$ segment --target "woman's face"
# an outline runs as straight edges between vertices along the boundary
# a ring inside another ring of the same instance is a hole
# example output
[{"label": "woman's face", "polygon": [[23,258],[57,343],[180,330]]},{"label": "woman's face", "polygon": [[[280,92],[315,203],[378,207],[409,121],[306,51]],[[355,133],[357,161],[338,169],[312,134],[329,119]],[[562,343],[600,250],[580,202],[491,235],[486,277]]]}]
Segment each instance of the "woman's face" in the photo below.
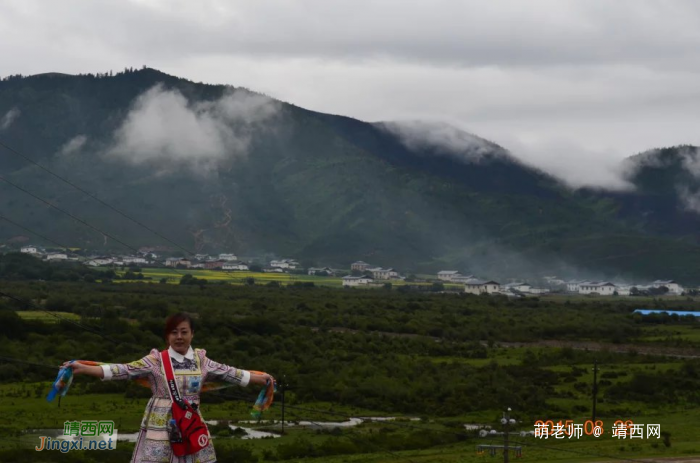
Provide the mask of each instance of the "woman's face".
[{"label": "woman's face", "polygon": [[183,355],[186,354],[190,346],[193,336],[193,332],[188,321],[182,321],[168,336],[168,343],[175,351]]}]

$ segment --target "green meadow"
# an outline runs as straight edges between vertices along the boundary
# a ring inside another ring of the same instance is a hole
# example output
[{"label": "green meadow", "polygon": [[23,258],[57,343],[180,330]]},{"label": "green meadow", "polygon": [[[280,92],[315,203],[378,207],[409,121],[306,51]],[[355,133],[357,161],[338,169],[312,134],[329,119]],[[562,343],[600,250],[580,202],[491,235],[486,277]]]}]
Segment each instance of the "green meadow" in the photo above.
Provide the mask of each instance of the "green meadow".
[{"label": "green meadow", "polygon": [[[604,462],[700,456],[696,415],[700,412],[700,326],[693,318],[632,314],[641,302],[627,299],[599,300],[587,298],[563,301],[545,298],[518,299],[383,288],[371,290],[295,285],[287,274],[252,274],[289,279],[280,286],[261,283],[188,285],[135,282],[3,281],[3,290],[29,302],[0,301],[0,337],[4,343],[0,368],[0,400],[6,420],[0,427],[0,461],[77,461],[105,463],[128,460],[134,444],[120,442],[117,451],[68,453],[32,451],[30,429],[61,428],[66,420],[112,419],[121,433],[137,432],[150,391],[132,383],[77,377],[65,398],[49,403],[44,399],[62,361],[78,358],[110,362],[128,362],[143,357],[152,347],[163,348],[162,325],[167,314],[185,310],[196,316],[195,346],[205,348],[209,357],[232,366],[268,371],[285,384],[285,433],[280,437],[249,440],[223,424],[210,427],[221,462],[303,461],[308,462],[492,462],[490,454],[477,452],[478,445],[503,445],[503,435],[481,436],[464,425],[482,425],[501,432],[500,417],[508,407],[515,422],[510,444],[521,448],[522,457],[511,461],[552,462]],[[202,394],[202,411],[207,420],[248,421],[257,390],[250,388],[231,387]],[[596,419],[602,421],[604,435],[543,439],[529,435],[537,421],[584,423],[592,417],[594,363],[598,363]],[[612,437],[612,426],[618,420],[660,425],[660,436],[640,439]],[[260,423],[239,423],[245,427],[280,434],[281,393]],[[351,427],[294,426],[300,422],[327,423],[368,416],[400,418],[394,422],[367,422]],[[643,302],[646,307],[661,305],[670,309],[698,309],[700,301],[663,299]],[[143,271],[145,276],[163,278],[176,272],[157,269]],[[226,275],[216,271],[198,272],[197,278]],[[302,276],[314,282],[327,278]]]}]

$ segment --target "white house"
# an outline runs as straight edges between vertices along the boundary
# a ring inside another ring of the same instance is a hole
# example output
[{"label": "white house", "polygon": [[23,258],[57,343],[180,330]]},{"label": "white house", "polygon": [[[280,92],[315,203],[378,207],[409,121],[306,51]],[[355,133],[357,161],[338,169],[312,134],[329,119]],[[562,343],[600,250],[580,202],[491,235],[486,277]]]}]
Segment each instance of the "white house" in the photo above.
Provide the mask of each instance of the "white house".
[{"label": "white house", "polygon": [[625,285],[623,286],[617,286],[616,291],[617,292],[619,296],[630,296],[633,286]]},{"label": "white house", "polygon": [[342,278],[342,286],[355,286],[368,285],[374,282],[374,279],[368,275],[363,276],[346,276]]},{"label": "white house", "polygon": [[465,283],[465,292],[467,293],[479,295],[482,294],[489,294],[498,293],[500,290],[500,283],[490,280],[477,280],[475,279]]},{"label": "white house", "polygon": [[533,287],[529,284],[524,282],[511,282],[513,283],[504,284],[503,289],[508,290],[513,290],[524,293],[530,293]]},{"label": "white house", "polygon": [[281,260],[272,260],[270,263],[270,267],[284,269],[295,269],[300,266],[297,261],[293,259],[283,259]]},{"label": "white house", "polygon": [[28,245],[26,246],[22,246],[21,249],[21,253],[36,254],[40,252],[40,248],[36,246],[32,245]]},{"label": "white house", "polygon": [[385,269],[378,267],[374,268],[370,268],[366,270],[372,273],[373,278],[376,280],[382,280],[399,279],[399,274],[393,268]]},{"label": "white house", "polygon": [[284,271],[282,268],[276,267],[272,267],[268,268],[264,268],[263,271],[265,273],[284,273]]},{"label": "white house", "polygon": [[248,271],[249,269],[248,265],[243,262],[237,261],[230,261],[232,262],[227,262],[222,265],[222,270],[235,271]]},{"label": "white house", "polygon": [[314,275],[327,274],[328,276],[332,276],[335,274],[334,270],[328,267],[318,268],[317,268],[312,267],[308,269],[308,275]]},{"label": "white house", "polygon": [[124,263],[125,264],[147,264],[148,262],[144,257],[134,256],[125,256],[121,259]]},{"label": "white house", "polygon": [[165,260],[165,266],[170,267],[176,267],[180,261],[182,259],[178,257],[170,257]]},{"label": "white house", "polygon": [[371,265],[367,263],[362,261],[358,261],[351,264],[351,270],[366,271],[370,266]]},{"label": "white house", "polygon": [[463,275],[459,274],[457,275],[452,277],[451,282],[454,283],[459,283],[463,284],[475,279],[474,275]]},{"label": "white house", "polygon": [[448,270],[442,270],[444,271],[440,271],[437,273],[437,277],[439,280],[446,281],[452,281],[454,277],[460,276],[459,272],[455,270],[456,271]]},{"label": "white house", "polygon": [[199,253],[201,254],[195,254],[194,258],[199,261],[204,261],[208,259],[209,257],[209,255],[207,254],[203,254]]},{"label": "white house", "polygon": [[101,256],[99,257],[95,257],[91,259],[87,262],[87,265],[96,267],[101,266],[108,265],[112,264],[113,260],[111,257]]},{"label": "white house", "polygon": [[46,256],[46,260],[67,260],[68,258],[67,254],[66,253],[56,252],[51,252],[53,253],[48,253]]},{"label": "white house", "polygon": [[586,294],[609,295],[613,295],[616,291],[616,287],[613,283],[607,282],[585,282],[580,284],[579,289],[579,294]]},{"label": "white house", "polygon": [[677,295],[681,295],[684,291],[682,287],[678,283],[673,280],[656,280],[649,285],[655,288],[665,287],[669,289],[668,294]]},{"label": "white house", "polygon": [[578,293],[580,288],[581,284],[588,283],[587,281],[583,280],[572,280],[566,283],[567,291],[570,292],[574,293]]},{"label": "white house", "polygon": [[235,261],[237,260],[237,256],[235,254],[229,253],[222,253],[221,255],[220,253],[218,258],[219,260],[230,261]]}]

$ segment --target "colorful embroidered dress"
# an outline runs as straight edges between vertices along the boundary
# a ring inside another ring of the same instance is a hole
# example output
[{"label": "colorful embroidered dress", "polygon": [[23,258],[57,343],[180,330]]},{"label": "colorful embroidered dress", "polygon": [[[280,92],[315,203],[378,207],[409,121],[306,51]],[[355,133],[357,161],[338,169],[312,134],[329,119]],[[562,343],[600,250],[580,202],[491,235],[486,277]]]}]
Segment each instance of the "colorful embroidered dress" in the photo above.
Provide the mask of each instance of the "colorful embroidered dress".
[{"label": "colorful embroidered dress", "polygon": [[[154,396],[148,401],[141,425],[131,463],[167,463],[171,462],[184,463],[212,463],[216,461],[215,451],[211,443],[196,454],[180,457],[172,455],[166,425],[171,416],[172,402],[170,398],[158,350],[154,349],[145,358],[126,364],[103,364],[104,380],[123,380],[141,378],[147,378]],[[203,383],[209,381],[224,381],[246,386],[250,379],[250,372],[221,364],[206,358],[206,350],[190,348],[184,356],[169,348],[175,377],[181,396],[192,403],[200,404],[199,395]]]}]

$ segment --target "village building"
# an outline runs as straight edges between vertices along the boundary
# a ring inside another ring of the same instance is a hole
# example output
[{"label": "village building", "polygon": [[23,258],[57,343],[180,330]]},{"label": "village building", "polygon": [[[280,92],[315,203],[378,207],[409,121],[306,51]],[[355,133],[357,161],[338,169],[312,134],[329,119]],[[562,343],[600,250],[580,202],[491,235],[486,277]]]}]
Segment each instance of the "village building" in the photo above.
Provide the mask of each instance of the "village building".
[{"label": "village building", "polygon": [[452,277],[450,281],[451,283],[464,284],[470,281],[475,279],[475,275],[463,275],[459,274],[457,275]]},{"label": "village building", "polygon": [[362,276],[346,276],[342,278],[342,285],[351,287],[356,286],[368,285],[374,282],[374,279],[368,275]]},{"label": "village building", "polygon": [[97,256],[99,257],[94,257],[90,259],[87,261],[87,265],[95,267],[103,266],[112,264],[114,260],[113,258],[105,256]]},{"label": "village building", "polygon": [[322,275],[333,276],[335,275],[335,271],[329,267],[317,268],[312,267],[307,270],[308,275]]},{"label": "village building", "polygon": [[385,269],[383,268],[377,267],[375,268],[368,268],[366,272],[370,272],[375,280],[384,280],[399,279],[399,274],[392,268]]},{"label": "village building", "polygon": [[66,260],[68,259],[68,255],[66,253],[58,252],[51,252],[46,255],[46,259],[47,261]]},{"label": "village building", "polygon": [[437,277],[439,280],[446,281],[453,281],[453,278],[460,276],[459,271],[453,270],[442,270],[444,271],[440,271],[437,273]]},{"label": "village building", "polygon": [[363,272],[363,271],[367,270],[370,266],[371,265],[367,263],[362,261],[358,261],[351,264],[351,270],[355,270]]},{"label": "village building", "polygon": [[180,261],[182,259],[179,257],[170,257],[165,260],[165,266],[168,267],[176,267]]},{"label": "village building", "polygon": [[508,283],[504,285],[503,285],[502,289],[505,290],[513,290],[519,292],[526,293],[530,293],[532,288],[533,287],[529,284],[524,282],[511,282],[513,283]]},{"label": "village building", "polygon": [[578,293],[580,289],[581,284],[589,283],[587,281],[583,280],[571,280],[567,282],[566,283],[566,287],[568,292],[574,293]]},{"label": "village building", "polygon": [[668,294],[675,295],[681,295],[684,290],[676,281],[672,280],[656,280],[649,285],[650,287],[657,288],[665,287],[668,288]]},{"label": "village building", "polygon": [[500,285],[498,282],[491,280],[479,280],[475,279],[465,283],[465,293],[480,295],[481,294],[492,294],[500,292]]},{"label": "village building", "polygon": [[227,262],[222,265],[222,270],[229,271],[247,271],[249,270],[249,266],[245,263],[240,261],[230,261],[232,262]]},{"label": "village building", "polygon": [[263,268],[263,273],[284,273],[284,269],[277,267],[266,267],[268,268]]},{"label": "village building", "polygon": [[616,291],[619,296],[630,296],[633,286],[625,285],[621,286],[616,286]]},{"label": "village building", "polygon": [[204,263],[204,268],[209,270],[214,269],[222,269],[224,264],[228,261],[221,259],[217,259],[219,260],[209,260],[205,262]]},{"label": "village building", "polygon": [[131,264],[147,264],[148,262],[144,257],[134,256],[123,256],[121,259],[126,265]]},{"label": "village building", "polygon": [[292,270],[297,269],[300,265],[296,260],[292,259],[283,259],[281,260],[272,260],[270,263],[270,267],[284,269],[288,269]]},{"label": "village building", "polygon": [[43,249],[37,246],[33,245],[25,245],[27,246],[22,246],[20,250],[22,254],[23,253],[32,254],[36,254],[40,253],[44,250]]},{"label": "village building", "polygon": [[605,295],[614,295],[616,291],[616,285],[610,282],[584,282],[579,285],[579,294],[591,294],[604,296]]},{"label": "village building", "polygon": [[238,259],[236,255],[231,253],[221,253],[223,254],[219,254],[218,258],[219,260],[230,261],[235,261]]}]

